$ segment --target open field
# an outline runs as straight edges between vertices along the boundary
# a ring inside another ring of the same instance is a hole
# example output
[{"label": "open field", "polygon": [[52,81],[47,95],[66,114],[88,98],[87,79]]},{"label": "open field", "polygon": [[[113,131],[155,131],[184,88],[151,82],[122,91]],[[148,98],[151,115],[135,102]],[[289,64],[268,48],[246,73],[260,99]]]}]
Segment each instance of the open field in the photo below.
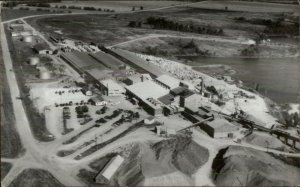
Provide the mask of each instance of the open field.
[{"label": "open field", "polygon": [[[263,44],[258,47],[259,52],[254,54],[250,53],[243,54],[242,51],[247,51],[250,45],[259,37],[258,33],[268,33],[278,35],[287,36],[291,29],[297,33],[298,27],[291,26],[292,28],[281,26],[281,31],[265,24],[263,20],[271,20],[273,23],[282,18],[282,14],[278,13],[248,12],[233,12],[221,10],[210,10],[198,8],[192,8],[178,7],[162,11],[158,11],[128,14],[104,15],[74,15],[43,18],[35,18],[29,19],[29,23],[49,37],[59,30],[67,37],[88,42],[94,42],[99,44],[108,46],[120,43],[118,46],[131,51],[167,57],[172,57],[178,55],[194,55],[224,57],[251,55],[261,57],[267,57],[274,56],[278,57],[287,56],[294,56],[300,53],[297,42],[277,41],[277,38],[267,44]],[[222,28],[223,32],[221,36],[214,34],[209,35],[192,32],[180,32],[175,30],[159,29],[152,28],[149,24],[145,24],[148,18],[153,15],[182,24],[188,24],[194,27],[211,28],[218,30]],[[128,27],[130,21],[140,22],[142,27]],[[187,46],[192,39],[194,40],[194,46]],[[240,17],[248,19],[239,22]],[[132,40],[129,42],[125,41]],[[61,20],[66,20],[67,22]]]},{"label": "open field", "polygon": [[18,18],[26,16],[37,15],[47,14],[51,14],[51,12],[47,11],[43,11],[27,10],[10,9],[2,9],[1,13],[2,19],[2,21],[5,21]]},{"label": "open field", "polygon": [[92,7],[106,9],[111,9],[117,11],[131,11],[133,6],[134,8],[135,6],[135,10],[140,10],[141,5],[145,11],[145,9],[151,9],[165,7],[170,6],[183,4],[188,2],[176,1],[76,1],[78,2],[70,1],[64,1],[60,3],[51,3],[51,6],[59,5],[58,6],[64,5],[68,6],[87,7]]},{"label": "open field", "polygon": [[5,179],[4,178],[8,173],[12,167],[12,164],[7,162],[1,162],[1,180]]},{"label": "open field", "polygon": [[9,87],[7,81],[2,55],[2,51],[0,46],[0,99],[1,107],[0,105],[1,125],[1,157],[7,157],[12,158],[16,157],[20,155],[20,153],[24,152],[24,149],[21,143],[20,138],[15,128],[15,120],[12,106],[10,92]]},{"label": "open field", "polygon": [[230,1],[207,1],[203,3],[202,2],[200,3],[191,5],[192,7],[210,9],[225,10],[227,6],[227,10],[232,11],[237,11],[256,12],[275,12],[279,13],[284,12],[295,12],[300,10],[299,6],[297,5],[279,4],[275,4],[260,2],[250,2],[232,1],[228,0]]},{"label": "open field", "polygon": [[37,186],[50,187],[57,186],[55,187],[60,187],[64,186],[47,171],[38,169],[27,169],[25,170],[15,178],[9,186],[10,187],[29,186]]}]

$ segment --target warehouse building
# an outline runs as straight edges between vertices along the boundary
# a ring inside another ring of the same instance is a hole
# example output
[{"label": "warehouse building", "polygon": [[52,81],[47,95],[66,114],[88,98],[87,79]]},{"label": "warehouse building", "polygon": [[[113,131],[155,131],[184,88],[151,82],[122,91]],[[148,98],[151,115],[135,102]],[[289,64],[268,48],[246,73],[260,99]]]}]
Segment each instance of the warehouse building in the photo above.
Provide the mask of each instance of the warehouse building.
[{"label": "warehouse building", "polygon": [[116,70],[125,69],[126,67],[126,65],[121,61],[114,57],[109,54],[105,53],[101,51],[96,53],[91,53],[90,56],[96,60],[101,63],[105,66],[110,69]]},{"label": "warehouse building", "polygon": [[125,83],[128,85],[131,85],[136,83],[143,82],[148,80],[152,80],[151,76],[148,74],[136,74],[132,75],[128,77],[127,78],[124,82]]},{"label": "warehouse building", "polygon": [[120,85],[116,82],[110,79],[108,79],[100,81],[100,89],[103,94],[109,96],[117,96],[121,95],[125,93],[125,89]]},{"label": "warehouse building", "polygon": [[148,80],[146,81],[137,83],[126,87],[126,94],[128,97],[135,98],[139,101],[139,105],[141,105],[144,109],[146,111],[150,114],[155,116],[156,115],[162,115],[162,109],[163,103],[162,103],[157,99],[160,97],[169,93],[169,91],[167,88],[163,87],[155,82],[155,81]]},{"label": "warehouse building", "polygon": [[239,128],[234,125],[223,118],[217,118],[212,121],[200,125],[200,128],[205,131],[208,135],[214,138],[225,138],[232,137],[233,133],[239,130]]},{"label": "warehouse building", "polygon": [[162,75],[156,78],[155,81],[162,86],[165,87],[170,90],[175,88],[179,87],[180,82],[179,80],[175,78],[165,74],[166,75]]},{"label": "warehouse building", "polygon": [[133,53],[125,50],[119,49],[111,49],[113,50],[108,50],[111,54],[123,62],[132,67],[136,69],[136,71],[142,74],[146,74],[148,73],[154,78],[156,78],[167,73],[164,72],[158,67],[154,65],[139,57]]},{"label": "warehouse building", "polygon": [[95,178],[95,182],[101,184],[109,184],[109,183],[115,174],[121,166],[124,161],[124,158],[119,155],[113,157],[105,166],[101,171]]}]

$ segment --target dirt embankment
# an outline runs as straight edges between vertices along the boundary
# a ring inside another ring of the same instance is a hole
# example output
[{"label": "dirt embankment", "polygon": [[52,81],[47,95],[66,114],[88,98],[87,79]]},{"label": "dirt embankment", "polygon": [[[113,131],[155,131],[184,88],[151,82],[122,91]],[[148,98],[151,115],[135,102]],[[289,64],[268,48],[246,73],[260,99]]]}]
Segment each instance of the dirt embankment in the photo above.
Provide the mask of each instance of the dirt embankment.
[{"label": "dirt embankment", "polygon": [[246,148],[238,146],[229,146],[228,148],[221,150],[215,159],[213,165],[214,172],[213,177],[217,186],[282,186],[291,186],[298,185],[300,181],[300,169],[294,166],[290,165],[286,162],[281,159],[278,159],[265,152],[255,150],[250,148]]},{"label": "dirt embankment", "polygon": [[289,147],[285,145],[285,144],[275,137],[269,134],[264,133],[260,132],[253,132],[252,134],[244,138],[244,139],[247,143],[255,145],[278,150],[283,151],[289,151],[290,149]]},{"label": "dirt embankment", "polygon": [[95,183],[94,178],[97,174],[114,155],[119,154],[126,159],[122,165],[113,177],[109,184],[113,186],[138,186],[146,185],[144,186],[159,185],[194,185],[191,177],[208,159],[208,150],[198,145],[189,138],[181,137],[177,137],[153,143],[146,142],[133,144],[122,147],[96,160],[89,164],[90,167],[93,171],[82,169],[78,175],[82,180],[90,186],[101,186]]}]

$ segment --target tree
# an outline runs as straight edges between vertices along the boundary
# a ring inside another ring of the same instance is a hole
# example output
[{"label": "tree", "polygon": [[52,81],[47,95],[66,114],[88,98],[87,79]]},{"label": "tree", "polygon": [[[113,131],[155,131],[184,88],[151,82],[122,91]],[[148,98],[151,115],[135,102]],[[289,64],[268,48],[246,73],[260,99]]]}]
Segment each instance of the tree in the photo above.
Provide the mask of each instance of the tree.
[{"label": "tree", "polygon": [[130,27],[136,27],[136,21],[130,21],[128,25]]}]

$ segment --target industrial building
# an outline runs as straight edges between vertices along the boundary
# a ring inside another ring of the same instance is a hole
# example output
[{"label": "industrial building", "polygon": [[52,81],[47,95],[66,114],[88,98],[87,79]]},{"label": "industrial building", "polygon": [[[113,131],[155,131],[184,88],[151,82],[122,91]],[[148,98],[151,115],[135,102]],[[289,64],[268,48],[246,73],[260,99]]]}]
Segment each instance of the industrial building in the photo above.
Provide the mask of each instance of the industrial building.
[{"label": "industrial building", "polygon": [[121,166],[124,161],[124,158],[119,155],[113,157],[105,166],[101,171],[95,178],[95,182],[101,184],[109,184],[110,181],[114,175]]},{"label": "industrial building", "polygon": [[223,118],[217,118],[212,121],[205,123],[201,124],[200,127],[203,130],[210,136],[214,138],[225,138],[232,137],[234,132],[239,130],[239,128],[226,120]]},{"label": "industrial building", "polygon": [[165,74],[166,75],[162,75],[156,78],[155,81],[162,86],[170,90],[178,87],[180,83],[180,81],[179,80],[175,78]]},{"label": "industrial building", "polygon": [[60,57],[66,62],[79,72],[80,74],[84,74],[86,70],[97,69],[101,70],[106,69],[105,66],[100,63],[94,59],[86,53],[81,52],[77,51],[71,51],[73,52],[62,53]]},{"label": "industrial building", "polygon": [[117,58],[135,69],[136,69],[136,71],[142,74],[146,74],[148,73],[154,78],[156,78],[167,73],[164,72],[158,67],[150,63],[139,57],[133,53],[125,50],[117,49],[111,49],[113,50],[108,50],[111,54]]},{"label": "industrial building", "polygon": [[125,69],[126,67],[126,65],[121,61],[117,59],[109,54],[105,53],[101,51],[96,53],[91,53],[90,56],[96,60],[101,63],[105,66],[110,69],[116,70]]},{"label": "industrial building", "polygon": [[137,83],[126,87],[126,92],[127,96],[136,98],[139,102],[139,103],[146,111],[152,115],[161,115],[162,113],[162,109],[163,103],[157,100],[160,97],[169,93],[169,91],[167,88],[163,87],[155,82],[156,81],[148,80],[146,81]]},{"label": "industrial building", "polygon": [[100,81],[100,89],[103,94],[109,96],[118,96],[125,93],[125,89],[120,85],[116,82],[110,79],[108,79]]},{"label": "industrial building", "polygon": [[124,81],[124,83],[128,84],[126,85],[131,85],[139,82],[143,82],[148,80],[152,80],[151,76],[148,74],[134,74],[134,75],[127,77]]}]

